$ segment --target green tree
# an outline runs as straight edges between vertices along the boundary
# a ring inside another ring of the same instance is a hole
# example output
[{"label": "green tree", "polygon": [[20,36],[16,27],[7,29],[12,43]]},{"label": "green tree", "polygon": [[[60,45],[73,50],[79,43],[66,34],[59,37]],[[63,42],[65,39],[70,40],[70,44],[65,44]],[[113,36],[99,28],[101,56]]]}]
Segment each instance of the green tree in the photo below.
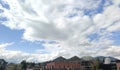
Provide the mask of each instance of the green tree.
[{"label": "green tree", "polygon": [[24,59],[21,63],[21,68],[22,70],[26,70],[27,68],[27,64],[25,60]]},{"label": "green tree", "polygon": [[0,70],[5,70],[6,68],[7,63],[4,59],[0,59]]},{"label": "green tree", "polygon": [[35,65],[35,63],[31,63],[31,66],[34,67]]}]

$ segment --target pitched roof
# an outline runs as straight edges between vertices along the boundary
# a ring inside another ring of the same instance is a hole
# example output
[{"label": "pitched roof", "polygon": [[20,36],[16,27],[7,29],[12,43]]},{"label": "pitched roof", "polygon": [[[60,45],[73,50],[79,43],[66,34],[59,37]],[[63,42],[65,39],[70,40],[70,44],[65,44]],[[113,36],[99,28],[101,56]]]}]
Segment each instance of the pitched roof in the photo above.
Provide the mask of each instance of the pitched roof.
[{"label": "pitched roof", "polygon": [[73,58],[68,59],[68,61],[77,61],[81,60],[79,57],[75,56],[71,57]]},{"label": "pitched roof", "polygon": [[61,61],[65,61],[67,60],[63,57],[61,56],[57,58],[52,61],[57,61],[57,62]]}]

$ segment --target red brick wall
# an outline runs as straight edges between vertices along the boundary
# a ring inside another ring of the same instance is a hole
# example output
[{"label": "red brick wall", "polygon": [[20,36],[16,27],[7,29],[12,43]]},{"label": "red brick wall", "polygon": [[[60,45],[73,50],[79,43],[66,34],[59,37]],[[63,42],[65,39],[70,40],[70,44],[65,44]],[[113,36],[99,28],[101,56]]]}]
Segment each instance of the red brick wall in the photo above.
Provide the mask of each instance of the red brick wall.
[{"label": "red brick wall", "polygon": [[50,62],[52,63],[48,63],[46,66],[46,69],[49,70],[52,68],[56,70],[57,69],[64,69],[65,70],[66,68],[73,69],[80,70],[81,68],[80,64],[71,62]]}]

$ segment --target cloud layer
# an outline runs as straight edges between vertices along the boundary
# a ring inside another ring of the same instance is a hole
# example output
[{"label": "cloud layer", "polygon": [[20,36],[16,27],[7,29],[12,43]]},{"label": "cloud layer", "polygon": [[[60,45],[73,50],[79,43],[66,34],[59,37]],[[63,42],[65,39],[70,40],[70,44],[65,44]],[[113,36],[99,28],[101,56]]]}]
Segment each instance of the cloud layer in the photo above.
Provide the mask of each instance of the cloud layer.
[{"label": "cloud layer", "polygon": [[[45,48],[44,50],[36,50],[39,52],[48,52],[45,54],[41,54],[40,59],[43,55],[47,61],[47,57],[51,56],[55,57],[60,56],[70,57],[74,55],[82,56],[89,55],[95,56],[104,55],[119,57],[119,56],[118,52],[120,51],[118,48],[120,47],[115,45],[114,44],[114,40],[109,39],[113,34],[110,32],[119,31],[120,31],[120,9],[119,4],[120,6],[120,1],[118,0],[111,1],[111,0],[63,0],[50,0],[52,1],[46,0],[6,0],[6,1],[10,6],[10,10],[8,10],[4,9],[4,13],[1,14],[1,16],[5,15],[8,19],[8,21],[1,23],[4,25],[12,29],[24,30],[23,39],[34,42],[43,40],[47,43],[43,44]],[[98,35],[98,38],[95,38],[91,40],[89,36],[93,35],[94,34]],[[57,43],[49,43],[46,41],[54,41]],[[114,49],[117,49],[118,51],[114,51]],[[37,54],[32,54],[35,55],[39,55]],[[37,57],[32,57],[35,58],[39,58]]]}]

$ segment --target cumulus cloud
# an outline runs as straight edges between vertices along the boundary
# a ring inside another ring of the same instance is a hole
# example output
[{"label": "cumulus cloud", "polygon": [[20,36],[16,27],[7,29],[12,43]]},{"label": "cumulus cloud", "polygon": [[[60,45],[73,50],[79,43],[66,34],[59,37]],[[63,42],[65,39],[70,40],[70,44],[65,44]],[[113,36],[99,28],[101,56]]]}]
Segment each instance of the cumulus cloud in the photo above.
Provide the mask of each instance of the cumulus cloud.
[{"label": "cumulus cloud", "polygon": [[[62,56],[69,57],[75,55],[82,56],[87,55],[91,55],[95,56],[100,55],[106,55],[108,54],[103,54],[103,52],[111,52],[109,51],[104,51],[109,48],[112,44],[113,46],[113,41],[108,38],[111,36],[111,32],[116,31],[118,31],[120,26],[120,17],[119,13],[120,9],[118,5],[120,4],[120,2],[119,0],[115,0],[113,1],[109,0],[102,4],[100,3],[103,3],[102,0],[55,0],[50,0],[52,1],[46,0],[35,0],[37,1],[31,0],[6,0],[10,6],[10,10],[5,10],[5,11],[2,15],[6,16],[9,20],[9,21],[4,23],[4,21],[2,24],[12,29],[24,30],[23,37],[23,39],[30,41],[34,41],[32,42],[43,40],[48,41],[55,41],[58,43],[56,44],[50,44],[46,43],[44,44],[45,50],[42,50],[43,51],[42,52],[46,51],[50,52],[45,56],[47,57],[52,54],[52,56],[55,55],[54,57],[58,56]],[[91,40],[87,37],[92,34],[96,32],[99,36],[100,37],[96,40],[90,41]],[[87,10],[94,12],[99,9],[102,8],[100,14],[99,12],[91,15],[87,15],[84,13],[86,9]],[[110,2],[111,1],[112,4],[108,5]],[[40,50],[38,50],[38,51],[42,51]]]}]

